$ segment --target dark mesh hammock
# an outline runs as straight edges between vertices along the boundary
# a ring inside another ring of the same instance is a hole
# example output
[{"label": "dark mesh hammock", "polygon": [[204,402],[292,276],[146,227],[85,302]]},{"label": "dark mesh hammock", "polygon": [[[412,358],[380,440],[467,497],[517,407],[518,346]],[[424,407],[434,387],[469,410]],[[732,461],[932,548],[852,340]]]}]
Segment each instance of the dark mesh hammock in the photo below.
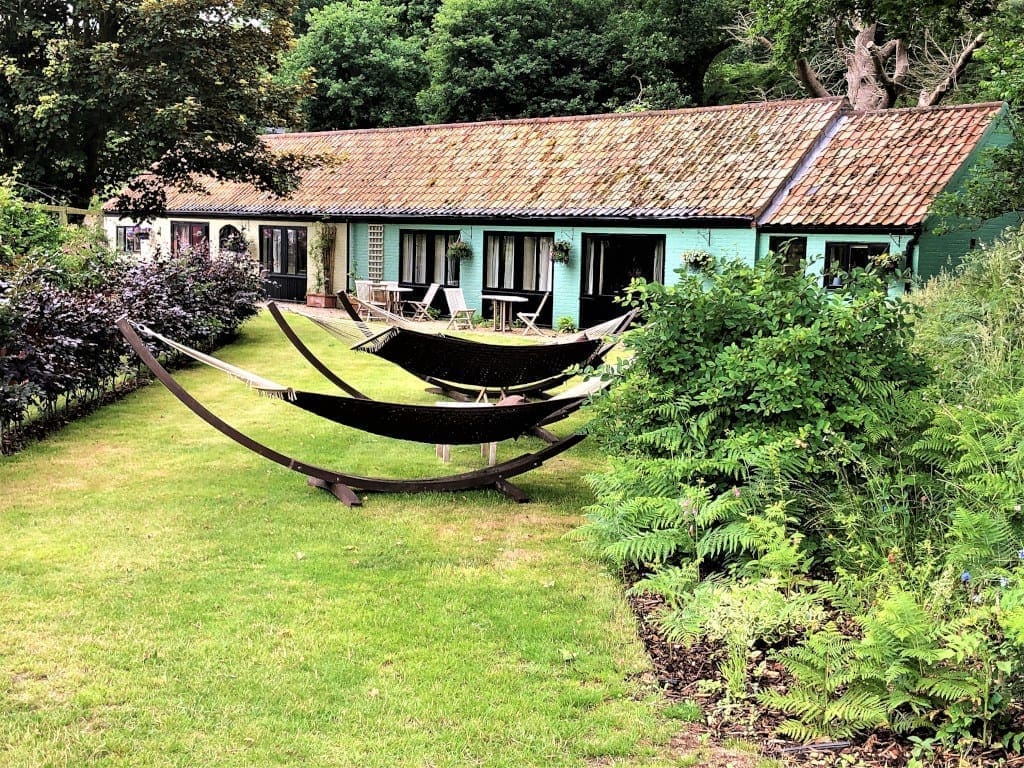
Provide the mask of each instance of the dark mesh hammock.
[{"label": "dark mesh hammock", "polygon": [[586,398],[550,400],[505,406],[497,405],[452,403],[450,407],[406,404],[343,397],[296,391],[288,402],[328,420],[378,435],[423,443],[448,444],[465,444],[495,442],[520,436],[536,426],[559,418],[577,409]]},{"label": "dark mesh hammock", "polygon": [[372,353],[397,365],[419,378],[440,380],[478,387],[508,388],[551,378],[575,366],[583,365],[593,358],[602,344],[601,339],[576,341],[562,344],[502,345],[466,340],[451,336],[424,333],[406,328],[392,327],[353,348]]},{"label": "dark mesh hammock", "polygon": [[[591,361],[604,342],[599,338],[552,344],[509,345],[484,343],[441,334],[424,333],[407,327],[393,326],[352,348],[371,353],[397,365],[415,376],[425,380],[437,380],[481,388],[507,389],[552,378],[576,366],[581,366]],[[342,306],[354,321],[362,322],[345,293],[338,293]]]}]

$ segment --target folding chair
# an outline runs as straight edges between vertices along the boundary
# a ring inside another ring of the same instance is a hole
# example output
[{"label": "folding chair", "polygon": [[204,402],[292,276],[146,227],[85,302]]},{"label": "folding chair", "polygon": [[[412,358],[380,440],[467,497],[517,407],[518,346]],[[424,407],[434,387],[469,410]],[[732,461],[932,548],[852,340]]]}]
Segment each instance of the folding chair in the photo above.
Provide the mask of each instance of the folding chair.
[{"label": "folding chair", "polygon": [[523,335],[526,336],[532,331],[542,336],[547,335],[535,325],[537,321],[551,295],[551,292],[546,292],[539,303],[534,312],[521,312],[517,313],[517,319],[525,324]]},{"label": "folding chair", "polygon": [[425,320],[430,320],[429,310],[439,288],[439,283],[431,283],[428,288],[422,300],[417,301],[411,300],[404,302],[412,312],[411,319],[415,321]]},{"label": "folding chair", "polygon": [[453,324],[456,328],[473,329],[473,318],[476,314],[476,310],[467,307],[463,292],[460,286],[456,288],[444,288],[443,290],[447,301],[451,316],[450,322],[446,328],[450,328]]}]

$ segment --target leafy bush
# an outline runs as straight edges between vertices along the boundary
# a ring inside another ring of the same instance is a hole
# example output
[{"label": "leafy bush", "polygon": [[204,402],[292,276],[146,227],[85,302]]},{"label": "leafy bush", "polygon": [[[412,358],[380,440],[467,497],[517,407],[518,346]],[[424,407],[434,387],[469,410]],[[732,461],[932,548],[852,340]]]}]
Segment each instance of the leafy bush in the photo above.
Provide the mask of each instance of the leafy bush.
[{"label": "leafy bush", "polygon": [[745,573],[773,574],[781,578],[809,569],[829,527],[820,512],[789,489],[833,483],[844,473],[855,472],[865,455],[890,456],[926,413],[919,392],[929,373],[923,361],[908,350],[910,307],[888,297],[880,281],[862,273],[841,292],[826,291],[810,276],[785,274],[781,262],[768,258],[755,267],[727,264],[705,290],[702,279],[683,273],[679,286],[636,285],[632,300],[645,308],[646,326],[625,340],[633,356],[618,373],[614,395],[600,400],[591,430],[615,459],[606,475],[590,478],[600,500],[590,511],[589,528],[613,559],[643,568],[649,562],[670,562],[677,556],[696,556],[704,568],[742,567]]},{"label": "leafy bush", "polygon": [[914,348],[927,355],[941,372],[936,385],[937,397],[956,402],[968,402],[1024,388],[1024,273],[1024,229],[1008,232],[996,247],[968,252],[955,273],[945,272],[912,294],[911,300],[924,310],[915,322]]},{"label": "leafy bush", "polygon": [[11,267],[19,259],[57,251],[67,238],[67,230],[61,227],[42,209],[30,206],[15,195],[9,183],[0,177],[0,268]]},{"label": "leafy bush", "polygon": [[0,185],[0,241],[7,256],[0,265],[0,446],[6,451],[15,447],[14,433],[31,418],[50,420],[59,413],[98,402],[123,378],[136,370],[114,325],[123,314],[196,347],[211,349],[234,335],[242,322],[255,313],[262,289],[255,263],[237,253],[212,260],[207,253],[187,251],[177,255],[157,254],[152,260],[127,263],[110,250],[95,230],[59,227],[44,214],[24,206]]}]

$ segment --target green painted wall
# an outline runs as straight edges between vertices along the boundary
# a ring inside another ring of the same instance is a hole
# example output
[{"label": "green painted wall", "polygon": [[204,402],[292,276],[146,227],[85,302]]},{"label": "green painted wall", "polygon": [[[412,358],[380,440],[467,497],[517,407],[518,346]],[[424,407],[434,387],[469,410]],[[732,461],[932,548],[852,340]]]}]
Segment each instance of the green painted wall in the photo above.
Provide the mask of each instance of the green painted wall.
[{"label": "green painted wall", "polygon": [[774,237],[803,237],[807,239],[807,264],[806,273],[823,279],[825,260],[826,243],[885,243],[891,254],[904,254],[912,239],[911,235],[866,234],[848,233],[839,234],[807,233],[772,233],[759,233],[758,250],[758,257],[768,254],[770,250],[769,245],[770,239]]},{"label": "green painted wall", "polygon": [[[665,236],[665,281],[670,284],[678,281],[676,270],[681,267],[680,253],[693,249],[707,250],[719,259],[738,259],[753,263],[757,234],[753,229],[703,229],[624,227],[552,227],[541,222],[533,226],[505,226],[498,224],[460,226],[456,225],[431,225],[416,221],[385,224],[385,279],[397,280],[399,276],[399,234],[401,229],[436,230],[448,231],[458,229],[462,239],[471,245],[474,255],[460,265],[460,283],[468,305],[480,309],[483,290],[484,232],[552,233],[554,238],[568,240],[572,245],[569,264],[554,263],[553,271],[552,318],[570,317],[575,323],[579,323],[579,295],[582,241],[585,234],[659,234]],[[353,250],[351,260],[353,272],[361,278],[367,274],[367,225],[363,223],[352,224]]]},{"label": "green painted wall", "polygon": [[367,256],[368,252],[368,226],[365,222],[349,224],[350,230],[351,242],[349,256],[349,277],[347,290],[354,290],[354,279],[366,279],[368,272]]},{"label": "green painted wall", "polygon": [[[984,222],[978,227],[967,229],[957,229],[938,235],[933,231],[940,222],[936,217],[930,216],[926,219],[914,262],[914,274],[924,281],[957,265],[963,255],[973,248],[992,243],[1007,227],[1020,225],[1021,218],[1014,213]],[[972,165],[978,161],[982,152],[989,147],[1005,146],[1013,139],[1005,119],[999,119],[989,129],[944,190],[954,192],[961,189]]]}]

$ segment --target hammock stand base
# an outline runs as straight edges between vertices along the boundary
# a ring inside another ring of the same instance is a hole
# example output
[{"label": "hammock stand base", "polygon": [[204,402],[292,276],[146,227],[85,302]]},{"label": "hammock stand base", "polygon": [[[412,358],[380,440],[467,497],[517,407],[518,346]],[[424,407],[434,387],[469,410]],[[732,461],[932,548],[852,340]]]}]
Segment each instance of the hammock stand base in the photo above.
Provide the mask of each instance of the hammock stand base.
[{"label": "hammock stand base", "polygon": [[153,355],[125,317],[116,322],[118,329],[138,356],[160,382],[180,401],[201,419],[241,446],[279,465],[307,476],[308,484],[326,490],[349,507],[362,506],[362,500],[355,491],[402,493],[445,492],[485,489],[496,489],[520,504],[529,500],[528,495],[507,480],[543,465],[549,459],[567,450],[584,439],[584,434],[572,434],[534,453],[526,453],[490,467],[454,475],[417,479],[401,479],[366,477],[339,472],[298,461],[259,442],[231,426],[209,410],[178,383]]}]

